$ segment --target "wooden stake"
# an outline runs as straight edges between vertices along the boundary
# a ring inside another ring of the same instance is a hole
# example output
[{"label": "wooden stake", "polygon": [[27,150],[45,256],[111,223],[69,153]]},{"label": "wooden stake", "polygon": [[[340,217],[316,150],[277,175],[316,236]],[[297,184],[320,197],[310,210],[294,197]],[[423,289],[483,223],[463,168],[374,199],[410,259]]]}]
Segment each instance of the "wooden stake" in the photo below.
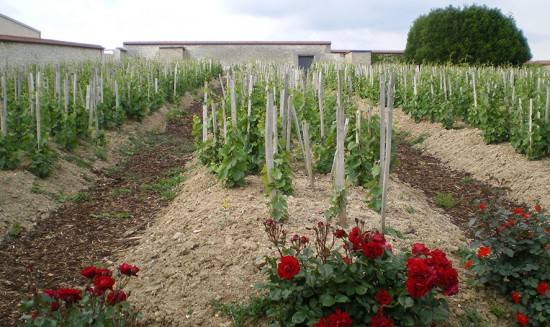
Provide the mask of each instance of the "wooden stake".
[{"label": "wooden stake", "polygon": [[[345,160],[344,156],[345,148],[345,129],[344,125],[345,123],[344,114],[344,110],[340,105],[337,109],[336,117],[337,121],[337,143],[335,157],[336,160],[334,186],[335,191],[340,192],[345,190]],[[345,227],[347,226],[346,209],[345,205],[340,207],[339,218],[339,222],[340,226]]]},{"label": "wooden stake", "polygon": [[40,86],[41,84],[40,73],[38,70],[36,77],[36,90],[35,94],[36,108],[36,116],[37,138],[37,148],[40,149],[41,137],[41,123],[40,102]]},{"label": "wooden stake", "polygon": [[0,129],[2,138],[6,137],[7,133],[7,92],[6,71],[4,71],[2,75],[1,81],[2,93],[2,107],[0,113]]},{"label": "wooden stake", "polygon": [[216,103],[212,102],[212,113],[213,131],[213,138],[215,144],[217,141],[218,126],[217,125],[217,112]]},{"label": "wooden stake", "polygon": [[235,81],[232,76],[229,80],[230,86],[230,94],[231,108],[231,112],[232,126],[235,127],[237,126],[237,115],[236,98],[235,85]]},{"label": "wooden stake", "polygon": [[206,103],[204,101],[202,105],[203,117],[203,123],[202,130],[203,134],[202,141],[203,143],[207,141],[208,139],[208,131],[207,127],[208,121],[208,108]]},{"label": "wooden stake", "polygon": [[547,89],[546,100],[545,113],[544,118],[545,124],[548,124],[550,120],[550,87],[549,85]]},{"label": "wooden stake", "polygon": [[388,180],[391,157],[392,130],[393,128],[392,124],[393,114],[394,91],[395,85],[395,73],[390,74],[390,83],[388,93],[388,120],[386,133],[385,156],[384,164],[385,163],[382,187],[382,196],[381,219],[381,232],[385,234],[385,229],[387,200]]},{"label": "wooden stake", "polygon": [[[274,110],[273,97],[273,93],[268,92],[267,97],[267,105],[265,131],[265,146],[266,164],[268,184],[272,182],[271,173],[274,167],[273,137],[274,130],[273,121]],[[271,195],[271,199],[275,194],[275,190],[272,190]]]},{"label": "wooden stake", "polygon": [[304,158],[306,166],[306,170],[310,181],[310,188],[314,190],[314,179],[312,167],[312,160],[310,144],[309,136],[308,125],[306,121],[302,121],[302,130],[304,135],[304,139],[305,153]]},{"label": "wooden stake", "polygon": [[319,86],[318,101],[319,105],[320,121],[320,130],[322,139],[325,135],[324,123],[323,104],[323,86],[322,71],[319,71]]}]

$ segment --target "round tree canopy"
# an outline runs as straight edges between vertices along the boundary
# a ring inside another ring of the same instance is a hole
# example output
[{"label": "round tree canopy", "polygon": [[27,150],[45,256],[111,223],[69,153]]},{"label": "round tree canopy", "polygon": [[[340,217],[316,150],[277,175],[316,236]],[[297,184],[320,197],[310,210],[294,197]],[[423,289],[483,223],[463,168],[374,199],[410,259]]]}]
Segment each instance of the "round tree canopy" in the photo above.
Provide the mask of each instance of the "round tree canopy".
[{"label": "round tree canopy", "polygon": [[450,62],[454,64],[466,63],[473,64],[506,65],[505,64],[521,65],[532,57],[528,43],[522,31],[518,29],[513,18],[503,15],[499,9],[473,5],[461,9],[450,6],[443,9],[434,9],[427,15],[423,15],[415,20],[408,34],[405,56],[406,60],[418,63],[441,63]]}]

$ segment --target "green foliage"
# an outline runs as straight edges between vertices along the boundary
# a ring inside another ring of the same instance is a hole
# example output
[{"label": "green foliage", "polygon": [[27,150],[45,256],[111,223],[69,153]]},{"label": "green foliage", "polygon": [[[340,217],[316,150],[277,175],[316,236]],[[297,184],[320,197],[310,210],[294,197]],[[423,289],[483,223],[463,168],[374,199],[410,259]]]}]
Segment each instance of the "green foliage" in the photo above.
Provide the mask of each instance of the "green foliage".
[{"label": "green foliage", "polygon": [[272,190],[276,190],[280,191],[283,195],[293,195],[292,178],[293,174],[289,159],[289,152],[282,150],[274,154],[274,166],[270,172],[271,182],[268,182],[267,171],[266,173],[267,167],[265,164],[262,173],[262,181],[266,187],[265,190],[266,194],[270,194]]},{"label": "green foliage", "polygon": [[476,230],[476,241],[470,244],[470,251],[463,251],[463,256],[475,278],[475,283],[492,286],[501,293],[513,303],[512,310],[516,313],[528,316],[530,326],[546,326],[550,318],[550,292],[546,291],[550,282],[547,268],[550,264],[550,217],[538,205],[532,212],[526,212],[520,208],[508,211],[495,204],[485,204],[480,217],[474,218],[470,221],[469,226],[474,226],[478,220],[482,220],[487,229]]},{"label": "green foliage", "polygon": [[326,221],[331,221],[331,220],[339,215],[341,211],[341,209],[346,207],[347,201],[347,192],[345,188],[344,188],[334,192],[331,198],[330,204],[331,204],[328,210],[326,210],[324,214],[325,216]]},{"label": "green foliage", "polygon": [[53,169],[53,165],[57,157],[54,151],[50,149],[43,139],[43,141],[40,148],[31,148],[28,153],[29,157],[31,161],[28,166],[28,169],[35,175],[41,178],[46,178],[52,173]]},{"label": "green foliage", "polygon": [[22,151],[18,150],[16,141],[12,135],[8,135],[5,137],[0,137],[0,170],[15,169],[19,165],[20,159],[22,155]]},{"label": "green foliage", "polygon": [[70,198],[71,202],[75,203],[79,203],[88,201],[90,198],[89,194],[85,192],[80,191]]},{"label": "green foliage", "polygon": [[442,63],[449,62],[455,64],[479,64],[502,65],[509,64],[520,65],[532,58],[528,43],[521,30],[517,27],[514,18],[504,16],[498,8],[491,9],[485,6],[471,5],[461,9],[450,6],[443,9],[434,9],[429,14],[421,16],[415,20],[408,34],[405,55],[406,60],[418,63]]},{"label": "green foliage", "polygon": [[364,186],[369,190],[366,197],[368,203],[368,207],[377,212],[381,212],[382,200],[382,188],[379,182],[380,176],[380,164],[375,164],[371,170],[372,180]]},{"label": "green foliage", "polygon": [[476,308],[467,308],[464,310],[465,314],[459,318],[460,324],[460,326],[465,327],[488,327],[489,325],[478,312]]},{"label": "green foliage", "polygon": [[18,222],[14,222],[8,231],[8,235],[12,238],[18,238],[21,233],[22,233],[24,229]]},{"label": "green foliage", "polygon": [[255,297],[249,297],[249,303],[224,304],[217,300],[211,300],[210,303],[215,310],[220,312],[224,315],[231,317],[234,327],[241,327],[252,320],[260,318],[269,309],[270,303],[269,298]]},{"label": "green foliage", "polygon": [[434,201],[437,206],[442,207],[448,209],[455,207],[456,205],[460,203],[460,200],[454,199],[452,193],[449,193],[437,191],[435,197],[434,196]]},{"label": "green foliage", "polygon": [[320,139],[320,142],[315,144],[312,146],[314,165],[314,170],[319,173],[326,174],[331,171],[335,153],[336,149],[336,125],[335,123],[331,125],[331,129],[325,137]]},{"label": "green foliage", "polygon": [[229,188],[243,186],[245,185],[245,179],[247,171],[247,156],[244,147],[245,139],[243,135],[236,130],[232,130],[228,134],[227,138],[219,151],[219,163],[211,168],[216,174],[217,179],[225,186]]},{"label": "green foliage", "polygon": [[[277,249],[279,256],[266,258],[267,265],[261,271],[267,276],[267,280],[257,284],[257,288],[266,293],[265,298],[269,303],[266,313],[270,326],[311,326],[323,317],[327,317],[340,310],[348,315],[352,321],[351,326],[366,326],[376,317],[382,316],[392,321],[394,326],[427,326],[448,320],[447,305],[445,299],[434,294],[441,289],[435,288],[418,297],[410,295],[407,286],[407,279],[411,278],[407,271],[408,260],[413,257],[420,258],[418,252],[411,253],[408,249],[403,249],[396,255],[386,248],[375,255],[362,251],[362,244],[369,244],[371,237],[378,238],[380,246],[386,246],[384,236],[373,231],[362,231],[356,226],[348,236],[343,230],[333,230],[329,223],[321,222],[309,229],[316,233],[310,237],[293,235],[288,243],[282,225],[276,224],[271,220],[266,220],[264,224],[272,245]],[[383,291],[388,291],[386,300],[380,300],[378,294]]]}]

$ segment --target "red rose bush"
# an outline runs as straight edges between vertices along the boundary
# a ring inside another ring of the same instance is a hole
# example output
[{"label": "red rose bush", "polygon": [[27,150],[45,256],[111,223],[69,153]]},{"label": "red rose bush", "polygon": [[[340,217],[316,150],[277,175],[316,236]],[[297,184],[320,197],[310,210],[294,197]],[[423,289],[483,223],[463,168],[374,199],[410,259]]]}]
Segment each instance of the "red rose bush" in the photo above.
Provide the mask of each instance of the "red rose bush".
[{"label": "red rose bush", "polygon": [[296,234],[289,238],[283,224],[268,218],[264,223],[265,230],[278,256],[265,258],[268,264],[262,271],[267,275],[268,280],[257,285],[269,303],[266,313],[271,324],[285,326],[307,325],[320,327],[327,326],[368,326],[375,327],[398,326],[429,326],[448,319],[447,305],[444,297],[458,293],[458,274],[442,250],[431,250],[422,244],[414,244],[411,249],[403,249],[396,251],[388,244],[384,235],[375,231],[366,231],[358,226],[347,232],[341,229],[333,229],[329,223],[320,222],[310,229],[315,234],[310,237]]},{"label": "red rose bush", "polygon": [[[131,307],[127,301],[129,294],[122,290],[132,276],[136,276],[139,271],[138,267],[123,263],[118,270],[118,281],[114,278],[111,270],[92,266],[83,268],[80,273],[88,281],[83,289],[71,288],[60,288],[56,290],[45,289],[41,292],[35,289],[33,299],[21,301],[20,309],[23,313],[21,326],[136,326],[141,315]],[[26,268],[32,277],[33,270]]]},{"label": "red rose bush", "polygon": [[470,249],[463,250],[468,270],[475,276],[475,282],[495,287],[500,292],[512,302],[512,307],[517,324],[525,326],[547,326],[550,319],[550,295],[548,291],[550,259],[550,217],[538,203],[531,211],[519,207],[511,210],[506,210],[494,204],[487,203],[480,216],[470,220],[470,226],[475,226],[478,219],[483,222],[484,229],[475,232],[479,239],[470,244]]}]

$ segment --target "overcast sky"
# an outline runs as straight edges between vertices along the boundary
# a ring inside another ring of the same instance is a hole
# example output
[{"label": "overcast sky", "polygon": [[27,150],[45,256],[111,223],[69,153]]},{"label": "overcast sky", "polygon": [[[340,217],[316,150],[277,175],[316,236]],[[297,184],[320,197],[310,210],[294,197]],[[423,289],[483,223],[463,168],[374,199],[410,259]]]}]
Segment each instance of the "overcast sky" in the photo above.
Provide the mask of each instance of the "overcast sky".
[{"label": "overcast sky", "polygon": [[[398,0],[192,0],[169,1],[165,0],[1,0],[0,12],[41,31],[43,38],[85,43],[97,44],[107,48],[121,47],[124,41],[331,41],[333,50],[404,50],[406,43],[407,33],[414,20],[421,15],[429,13],[431,9],[445,7],[451,4],[455,6],[472,5],[472,1]],[[474,3],[499,8],[506,15],[512,15],[528,40],[534,60],[550,59],[550,0],[487,0]]]}]

